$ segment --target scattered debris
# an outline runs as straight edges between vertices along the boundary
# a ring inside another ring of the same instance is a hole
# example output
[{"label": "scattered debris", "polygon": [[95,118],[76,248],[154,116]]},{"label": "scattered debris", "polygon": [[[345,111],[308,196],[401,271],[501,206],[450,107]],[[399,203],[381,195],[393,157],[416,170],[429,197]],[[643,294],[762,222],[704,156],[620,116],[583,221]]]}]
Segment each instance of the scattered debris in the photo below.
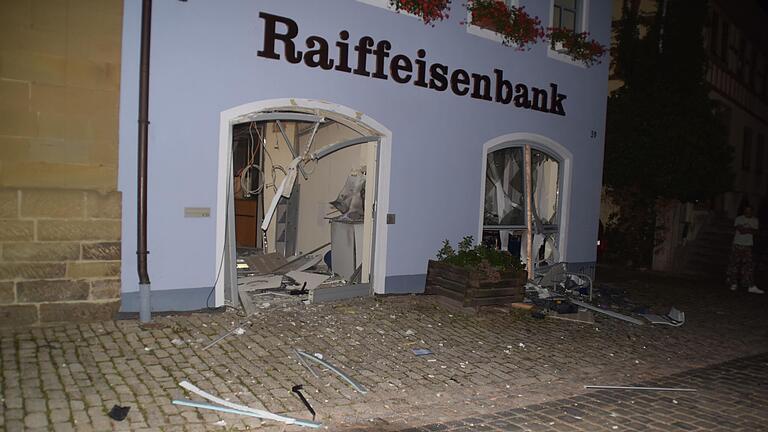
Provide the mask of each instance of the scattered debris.
[{"label": "scattered debris", "polygon": [[430,355],[434,353],[430,350],[425,348],[415,348],[411,350],[415,356],[421,356]]},{"label": "scattered debris", "polygon": [[304,358],[297,349],[293,349],[300,363],[306,368],[310,371],[315,378],[319,378],[318,374],[315,371],[310,364],[307,363],[304,359]]},{"label": "scattered debris", "polygon": [[515,302],[510,304],[510,307],[514,309],[531,310],[534,306],[533,304],[520,302]]},{"label": "scattered debris", "polygon": [[176,346],[180,346],[184,344],[184,341],[180,339],[176,338],[176,339],[171,340],[171,343]]},{"label": "scattered debris", "polygon": [[415,333],[416,332],[411,329],[408,329],[405,333],[406,336],[414,335]]},{"label": "scattered debris", "polygon": [[587,303],[572,299],[571,298],[571,302],[576,305],[603,314],[622,320],[638,325],[643,325],[643,322],[635,318],[631,317],[611,311],[600,308]]},{"label": "scattered debris", "polygon": [[[228,336],[234,334],[241,335],[245,333],[245,329],[241,326],[238,326],[229,331],[222,335],[217,338],[201,349],[204,351],[213,346]],[[251,326],[253,322],[248,321],[244,323],[244,326]]]},{"label": "scattered debris", "polygon": [[122,421],[127,417],[129,410],[130,412],[130,407],[127,406],[125,407],[117,405],[114,405],[110,411],[108,412],[108,416],[114,420],[118,421]]},{"label": "scattered debris", "polygon": [[216,421],[218,422],[213,423],[213,425],[222,427],[226,427],[226,421],[222,420]]},{"label": "scattered debris", "polygon": [[668,391],[691,392],[697,392],[697,389],[683,388],[652,387],[628,386],[615,386],[593,385],[584,385],[585,389],[603,389],[626,390],[634,390],[657,391]]},{"label": "scattered debris", "polygon": [[297,394],[300,399],[305,406],[312,415],[313,422],[315,420],[316,414],[316,413],[301,391],[303,389],[303,385],[296,385],[292,387],[292,392]]},{"label": "scattered debris", "polygon": [[348,383],[357,391],[362,394],[366,394],[368,391],[361,385],[340,371],[335,367],[321,358],[323,356],[318,357],[318,354],[312,355],[297,350],[298,354],[304,357],[320,364],[336,374],[341,378]]},{"label": "scattered debris", "polygon": [[294,424],[300,426],[315,428],[319,428],[323,425],[317,423],[276,414],[270,412],[233,403],[210,394],[200,389],[187,381],[182,381],[179,385],[183,388],[203,398],[220,405],[220,406],[185,400],[173,400],[174,404],[224,412],[243,415],[281,422],[287,424]]},{"label": "scattered debris", "polygon": [[547,318],[564,320],[567,321],[579,322],[591,324],[594,324],[594,317],[592,311],[588,310],[580,310],[576,313],[572,313],[562,314],[563,313],[546,314]]},{"label": "scattered debris", "polygon": [[640,314],[645,318],[652,324],[673,326],[676,327],[682,326],[685,322],[685,316],[684,312],[680,311],[673,307],[672,306],[669,313],[665,316],[661,316],[653,314]]}]

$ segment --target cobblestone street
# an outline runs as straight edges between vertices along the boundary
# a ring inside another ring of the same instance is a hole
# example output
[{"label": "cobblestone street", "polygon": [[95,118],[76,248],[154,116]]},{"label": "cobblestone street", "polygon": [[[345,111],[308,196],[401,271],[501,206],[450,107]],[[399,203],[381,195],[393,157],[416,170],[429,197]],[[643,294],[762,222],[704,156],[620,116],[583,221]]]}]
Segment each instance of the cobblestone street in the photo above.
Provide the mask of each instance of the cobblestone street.
[{"label": "cobblestone street", "polygon": [[[446,308],[428,296],[380,297],[320,305],[276,302],[250,318],[252,324],[243,335],[231,335],[204,352],[203,347],[242,321],[234,312],[154,317],[159,328],[142,329],[135,320],[1,330],[0,382],[3,399],[0,408],[0,422],[8,431],[29,430],[147,430],[180,431],[257,429],[266,431],[301,430],[270,422],[173,405],[172,399],[200,399],[177,386],[182,379],[230,401],[302,418],[311,418],[290,387],[301,383],[321,422],[330,430],[709,430],[760,430],[766,422],[768,327],[765,297],[733,292],[709,282],[640,273],[605,273],[600,274],[601,281],[625,287],[632,297],[664,311],[673,305],[686,312],[687,322],[681,328],[641,326],[597,315],[593,324],[531,319],[527,313],[491,310],[473,314]],[[319,354],[368,388],[368,394],[361,394],[327,371],[314,378],[295,358],[294,348]],[[584,391],[584,384],[635,385],[644,383],[699,388],[697,393],[632,393],[612,391]],[[112,421],[106,414],[114,404],[132,407],[124,422]],[[412,348],[429,348],[433,355],[414,356]]]}]

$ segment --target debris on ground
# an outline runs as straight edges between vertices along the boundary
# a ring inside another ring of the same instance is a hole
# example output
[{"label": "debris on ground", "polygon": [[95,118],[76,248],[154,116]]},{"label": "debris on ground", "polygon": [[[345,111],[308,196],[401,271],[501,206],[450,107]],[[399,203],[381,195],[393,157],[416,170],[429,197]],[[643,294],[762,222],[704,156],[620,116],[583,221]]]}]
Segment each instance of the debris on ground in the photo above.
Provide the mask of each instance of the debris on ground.
[{"label": "debris on ground", "polygon": [[411,350],[415,356],[423,356],[432,354],[434,353],[430,350],[425,348],[415,348]]},{"label": "debris on ground", "polygon": [[661,325],[665,325],[677,327],[682,326],[685,322],[685,313],[673,307],[667,315],[663,316],[652,314],[644,313],[640,315],[645,318],[652,324]]},{"label": "debris on ground", "polygon": [[629,386],[618,386],[596,385],[585,385],[584,388],[587,389],[596,389],[619,390],[632,390],[655,391],[667,391],[690,392],[697,392],[697,389],[683,388],[656,387]]},{"label": "debris on ground", "polygon": [[186,390],[214,403],[215,405],[187,400],[173,400],[172,403],[178,405],[242,415],[294,425],[315,428],[319,428],[323,425],[311,421],[303,420],[276,414],[267,411],[233,403],[215,396],[204,391],[186,381],[182,381],[179,385]]},{"label": "debris on ground", "polygon": [[303,390],[303,385],[294,385],[291,390],[292,392],[297,394],[297,395],[308,410],[312,415],[313,422],[315,420],[316,414],[315,410],[313,408],[305,397],[301,392],[302,388]]},{"label": "debris on ground", "polygon": [[362,394],[366,394],[368,392],[367,389],[360,384],[355,381],[328,362],[322,359],[322,355],[316,352],[314,356],[301,351],[296,350],[297,353],[305,358],[313,361],[318,363],[337,375],[353,387],[357,391]]},{"label": "debris on ground", "polygon": [[130,410],[130,406],[125,406],[114,405],[110,411],[108,412],[108,416],[114,420],[119,421],[123,421],[127,416]]}]

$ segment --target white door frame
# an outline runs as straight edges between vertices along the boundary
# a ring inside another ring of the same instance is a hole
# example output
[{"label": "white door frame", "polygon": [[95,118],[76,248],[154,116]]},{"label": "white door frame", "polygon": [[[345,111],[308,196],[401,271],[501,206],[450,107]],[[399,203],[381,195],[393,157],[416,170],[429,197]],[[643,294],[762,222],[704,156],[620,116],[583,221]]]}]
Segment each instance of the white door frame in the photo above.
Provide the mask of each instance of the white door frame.
[{"label": "white door frame", "polygon": [[218,163],[218,176],[216,214],[216,249],[215,260],[212,264],[216,275],[215,298],[215,307],[223,306],[225,295],[224,291],[225,279],[222,272],[229,271],[220,264],[224,262],[226,232],[227,216],[227,194],[232,155],[232,127],[236,120],[246,115],[267,110],[286,109],[317,109],[342,115],[350,120],[364,125],[380,134],[377,187],[378,193],[375,211],[375,242],[373,254],[373,278],[371,282],[375,294],[383,294],[385,286],[387,247],[387,234],[386,215],[388,211],[390,180],[391,147],[392,135],[391,131],[373,119],[360,112],[345,106],[321,100],[294,98],[284,98],[258,101],[241,105],[221,112]]},{"label": "white door frame", "polygon": [[478,242],[482,240],[484,215],[485,185],[487,158],[489,152],[503,148],[530,145],[532,149],[540,149],[556,157],[562,165],[562,185],[560,200],[559,245],[560,261],[567,262],[567,251],[569,219],[571,200],[572,153],[566,148],[552,139],[537,134],[520,132],[508,134],[491,139],[483,145],[483,151],[481,161],[480,193],[481,203],[479,211]]}]

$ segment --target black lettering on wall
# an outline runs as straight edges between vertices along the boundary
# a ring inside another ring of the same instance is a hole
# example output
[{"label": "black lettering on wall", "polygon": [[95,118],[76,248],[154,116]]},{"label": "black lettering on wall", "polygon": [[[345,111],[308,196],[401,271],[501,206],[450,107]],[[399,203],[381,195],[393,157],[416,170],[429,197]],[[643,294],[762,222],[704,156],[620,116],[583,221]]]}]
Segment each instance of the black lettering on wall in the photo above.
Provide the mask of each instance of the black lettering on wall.
[{"label": "black lettering on wall", "polygon": [[548,112],[558,115],[565,116],[566,114],[564,109],[562,103],[568,96],[558,93],[558,86],[553,83],[550,84],[551,90],[551,96],[550,111]]},{"label": "black lettering on wall", "polygon": [[495,68],[494,72],[496,76],[496,88],[495,101],[499,103],[506,104],[504,105],[511,103],[513,96],[513,89],[512,85],[508,80],[504,79],[503,71]]},{"label": "black lettering on wall", "polygon": [[515,87],[514,106],[522,108],[531,108],[531,103],[528,96],[528,87],[523,84],[517,84]]},{"label": "black lettering on wall", "polygon": [[304,54],[304,63],[309,67],[313,68],[318,66],[325,70],[329,70],[333,68],[334,63],[333,59],[329,59],[329,46],[327,41],[321,37],[317,36],[310,36],[306,41],[308,50]]},{"label": "black lettering on wall", "polygon": [[349,44],[345,42],[349,39],[349,35],[348,31],[344,30],[339,33],[340,41],[337,41],[336,45],[339,50],[339,54],[337,66],[334,69],[338,71],[350,73],[352,70],[349,65]]},{"label": "black lettering on wall", "polygon": [[372,75],[372,77],[380,79],[387,79],[388,77],[385,71],[385,59],[390,56],[389,51],[392,46],[390,42],[386,40],[382,40],[377,43],[376,47],[373,52],[376,60],[376,66],[375,71]]},{"label": "black lettering on wall", "polygon": [[490,101],[492,100],[491,91],[491,78],[486,75],[477,74],[473,73],[472,76],[473,85],[473,89],[471,97],[475,99],[480,99]]},{"label": "black lettering on wall", "polygon": [[533,102],[532,109],[539,111],[548,112],[548,91],[534,87],[532,89],[532,96]]},{"label": "black lettering on wall", "polygon": [[429,88],[438,91],[445,91],[448,87],[448,81],[447,77],[448,71],[448,66],[438,63],[436,63],[430,66],[430,77]]},{"label": "black lettering on wall", "polygon": [[414,85],[421,87],[427,88],[428,84],[426,80],[426,63],[423,59],[426,57],[426,51],[423,49],[419,49],[417,52],[418,59],[415,61],[417,73],[417,78],[415,82],[414,80]]},{"label": "black lettering on wall", "polygon": [[456,69],[451,75],[451,89],[455,95],[463,96],[470,92],[468,86],[470,82],[470,78],[468,73],[462,69]]},{"label": "black lettering on wall", "polygon": [[358,61],[357,66],[354,70],[353,73],[357,75],[366,76],[370,76],[370,72],[367,71],[367,55],[372,53],[371,48],[374,44],[374,40],[369,36],[363,36],[359,41],[357,45],[354,49],[358,54]]},{"label": "black lettering on wall", "polygon": [[[397,55],[392,58],[390,66],[390,72],[394,81],[402,84],[407,83],[411,80],[413,68],[412,62],[407,56],[403,55]],[[399,73],[406,72],[407,74],[403,76]]]},{"label": "black lettering on wall", "polygon": [[[263,19],[265,28],[263,45],[263,49],[257,52],[257,56],[278,60],[282,57],[277,53],[275,45],[278,40],[282,41],[284,46],[284,53],[287,61],[294,64],[301,62],[302,56],[302,52],[296,50],[293,40],[298,34],[299,29],[296,22],[288,18],[270,14],[261,11],[258,16]],[[285,25],[287,29],[287,33],[277,33],[277,23]]]}]

